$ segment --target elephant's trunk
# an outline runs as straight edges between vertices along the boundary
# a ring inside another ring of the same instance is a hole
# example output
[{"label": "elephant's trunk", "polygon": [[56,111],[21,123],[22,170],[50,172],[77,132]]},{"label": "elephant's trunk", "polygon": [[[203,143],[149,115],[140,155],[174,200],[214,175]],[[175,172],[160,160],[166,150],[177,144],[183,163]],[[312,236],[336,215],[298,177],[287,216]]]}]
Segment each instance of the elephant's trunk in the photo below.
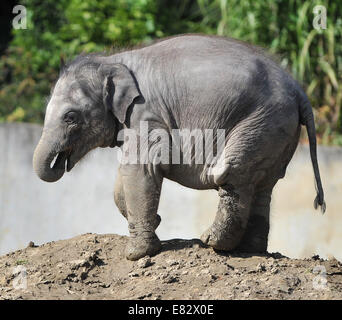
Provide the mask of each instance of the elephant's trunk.
[{"label": "elephant's trunk", "polygon": [[[43,135],[40,140],[35,150],[33,157],[33,167],[35,171],[39,178],[47,182],[54,182],[60,179],[63,175],[65,171],[65,164],[67,157],[66,153],[62,152],[58,153],[54,145],[48,142],[44,135]],[[58,154],[58,156],[54,164],[51,168],[51,163]]]}]

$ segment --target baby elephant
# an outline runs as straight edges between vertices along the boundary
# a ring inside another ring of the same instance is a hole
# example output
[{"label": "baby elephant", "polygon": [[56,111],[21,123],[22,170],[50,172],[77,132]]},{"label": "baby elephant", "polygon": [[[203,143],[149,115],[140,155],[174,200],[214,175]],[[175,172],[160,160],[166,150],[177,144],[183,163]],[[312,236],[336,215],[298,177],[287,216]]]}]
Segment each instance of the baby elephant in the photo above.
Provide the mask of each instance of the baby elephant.
[{"label": "baby elephant", "polygon": [[128,221],[130,236],[126,251],[127,259],[136,260],[146,255],[155,255],[162,247],[155,231],[161,221],[157,212],[163,178],[167,178],[194,189],[216,189],[220,198],[216,218],[212,225],[200,238],[204,243],[218,250],[239,250],[245,252],[265,252],[267,248],[271,194],[275,183],[285,175],[286,168],[297,146],[302,125],[306,126],[317,190],[314,206],[325,210],[324,196],[317,162],[315,128],[313,114],[309,100],[297,82],[260,49],[233,39],[201,35],[184,35],[162,40],[146,47],[125,51],[111,55],[95,54],[80,56],[63,68],[47,107],[43,133],[33,157],[33,165],[37,174],[43,181],[54,182],[61,178],[65,171],[70,171],[85,154],[96,147],[121,147],[122,158],[116,182],[114,199],[119,209]]}]

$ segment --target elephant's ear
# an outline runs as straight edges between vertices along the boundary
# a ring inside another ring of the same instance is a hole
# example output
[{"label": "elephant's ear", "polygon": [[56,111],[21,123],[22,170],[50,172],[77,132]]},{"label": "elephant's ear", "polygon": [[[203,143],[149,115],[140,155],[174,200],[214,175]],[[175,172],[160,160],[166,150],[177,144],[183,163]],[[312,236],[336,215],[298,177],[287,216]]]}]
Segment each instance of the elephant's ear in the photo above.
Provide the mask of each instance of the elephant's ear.
[{"label": "elephant's ear", "polygon": [[121,123],[124,123],[126,119],[127,110],[134,100],[136,98],[140,95],[136,82],[128,68],[122,64],[102,64],[99,68],[99,72],[104,76],[103,91],[103,100],[104,104],[107,108],[113,112],[113,113]]}]

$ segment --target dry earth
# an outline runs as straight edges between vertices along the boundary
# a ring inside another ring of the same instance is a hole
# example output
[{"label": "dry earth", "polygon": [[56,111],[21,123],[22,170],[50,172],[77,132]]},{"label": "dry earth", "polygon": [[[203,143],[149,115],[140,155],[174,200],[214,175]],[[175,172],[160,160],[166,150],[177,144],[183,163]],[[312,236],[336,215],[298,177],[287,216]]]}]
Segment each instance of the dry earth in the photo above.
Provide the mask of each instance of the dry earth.
[{"label": "dry earth", "polygon": [[[335,259],[324,261],[316,257],[300,260],[287,258],[277,254],[270,255],[226,254],[216,252],[210,248],[205,248],[199,240],[176,240],[163,241],[163,249],[161,253],[153,257],[134,262],[125,260],[124,249],[127,237],[115,235],[105,235],[87,234],[70,239],[35,246],[31,242],[27,248],[0,257],[0,299],[221,299],[342,299],[342,264]],[[27,285],[26,289],[20,288]]]}]

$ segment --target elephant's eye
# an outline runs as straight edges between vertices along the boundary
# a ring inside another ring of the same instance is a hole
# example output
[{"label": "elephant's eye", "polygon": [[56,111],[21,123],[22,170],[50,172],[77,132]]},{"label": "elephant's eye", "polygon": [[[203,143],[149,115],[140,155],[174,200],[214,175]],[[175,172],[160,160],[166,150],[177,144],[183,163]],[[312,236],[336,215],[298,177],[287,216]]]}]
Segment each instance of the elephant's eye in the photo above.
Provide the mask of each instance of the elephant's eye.
[{"label": "elephant's eye", "polygon": [[67,113],[64,116],[64,121],[70,124],[77,123],[78,121],[78,117],[79,119],[77,112],[73,111],[71,111]]}]

